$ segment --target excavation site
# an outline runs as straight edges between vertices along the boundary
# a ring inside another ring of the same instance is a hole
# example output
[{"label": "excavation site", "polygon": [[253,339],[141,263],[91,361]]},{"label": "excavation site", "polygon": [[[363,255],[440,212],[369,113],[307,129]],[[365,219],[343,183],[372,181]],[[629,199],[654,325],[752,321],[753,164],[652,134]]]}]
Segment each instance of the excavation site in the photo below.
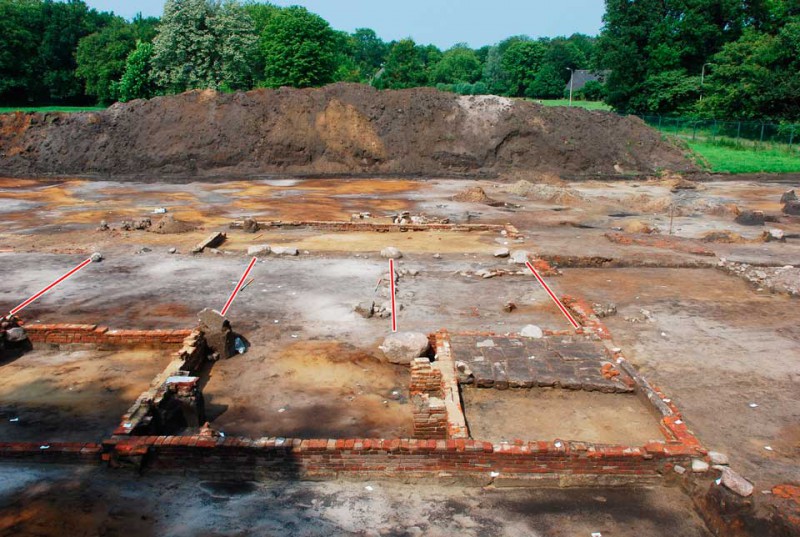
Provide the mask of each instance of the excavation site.
[{"label": "excavation site", "polygon": [[390,535],[530,535],[622,536],[794,536],[800,523],[800,175],[712,174],[698,166],[682,143],[651,128],[639,118],[492,96],[461,96],[428,88],[385,92],[354,83],[315,88],[221,93],[209,90],[128,102],[95,112],[1,114],[0,121],[0,484],[5,495],[0,517],[32,533],[56,526],[61,535],[274,535]]}]

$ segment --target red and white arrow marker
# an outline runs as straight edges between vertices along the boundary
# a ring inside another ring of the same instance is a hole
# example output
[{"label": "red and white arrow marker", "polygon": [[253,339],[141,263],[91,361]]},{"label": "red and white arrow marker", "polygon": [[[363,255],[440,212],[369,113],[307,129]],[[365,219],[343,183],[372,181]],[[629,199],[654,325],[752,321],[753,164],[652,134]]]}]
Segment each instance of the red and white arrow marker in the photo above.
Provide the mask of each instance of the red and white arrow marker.
[{"label": "red and white arrow marker", "polygon": [[397,333],[396,298],[395,275],[394,266],[394,260],[390,258],[390,281],[391,301],[391,305],[392,331]]},{"label": "red and white arrow marker", "polygon": [[14,315],[38,299],[46,293],[73,275],[87,266],[92,263],[92,259],[90,258],[80,264],[34,295],[10,311],[10,315]]},{"label": "red and white arrow marker", "polygon": [[220,313],[223,316],[225,316],[231,305],[238,294],[242,288],[245,281],[253,267],[257,261],[257,257],[253,257],[249,265],[242,276]]},{"label": "red and white arrow marker", "polygon": [[580,326],[567,309],[556,296],[530,262],[526,262],[527,266],[555,303],[576,330],[580,328]]}]

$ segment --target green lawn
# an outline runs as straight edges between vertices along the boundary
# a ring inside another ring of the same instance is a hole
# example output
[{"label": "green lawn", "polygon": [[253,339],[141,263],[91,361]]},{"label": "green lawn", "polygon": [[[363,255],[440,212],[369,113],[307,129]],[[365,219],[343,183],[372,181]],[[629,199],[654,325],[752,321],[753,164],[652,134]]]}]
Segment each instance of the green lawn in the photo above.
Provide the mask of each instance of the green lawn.
[{"label": "green lawn", "polygon": [[707,142],[685,141],[693,152],[706,162],[712,171],[717,172],[740,173],[755,173],[759,172],[774,173],[783,173],[800,172],[800,153],[799,149],[788,150],[764,148],[760,149],[741,148]]},{"label": "green lawn", "polygon": [[42,107],[0,107],[0,114],[7,113],[11,113],[19,111],[24,112],[78,112],[103,110],[107,107],[99,106],[73,107],[65,106],[44,106]]},{"label": "green lawn", "polygon": [[[593,110],[611,111],[611,107],[603,102],[585,101],[573,100],[572,106]],[[535,102],[548,106],[569,106],[569,99],[564,99],[543,100],[535,99],[529,99]]]}]

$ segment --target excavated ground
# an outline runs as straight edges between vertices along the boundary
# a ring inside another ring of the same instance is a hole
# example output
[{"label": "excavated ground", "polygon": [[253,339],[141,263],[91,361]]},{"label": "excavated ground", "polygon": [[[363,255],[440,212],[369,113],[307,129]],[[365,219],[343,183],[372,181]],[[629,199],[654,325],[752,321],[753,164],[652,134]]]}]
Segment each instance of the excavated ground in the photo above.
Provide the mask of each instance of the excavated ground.
[{"label": "excavated ground", "polygon": [[[399,279],[400,330],[516,332],[528,323],[563,331],[570,327],[534,279],[525,273],[482,278],[477,270],[518,269],[491,254],[498,248],[525,249],[561,265],[562,275],[547,278],[556,293],[582,296],[590,302],[617,304],[617,315],[603,319],[623,353],[674,400],[703,445],[727,453],[738,470],[755,482],[757,491],[800,479],[798,333],[800,307],[770,277],[781,273],[781,285],[800,285],[800,221],[780,215],[779,197],[789,184],[715,180],[673,193],[668,178],[636,181],[588,181],[531,185],[495,181],[348,179],[165,184],[0,179],[0,306],[7,311],[97,250],[105,256],[22,312],[28,322],[91,322],[126,328],[183,328],[194,325],[195,313],[205,307],[220,308],[248,262],[247,246],[259,244],[298,246],[299,257],[263,257],[253,270],[254,281],[239,295],[228,317],[252,345],[246,354],[215,364],[203,380],[213,425],[230,434],[302,436],[355,435],[397,436],[410,429],[406,370],[384,363],[377,347],[390,328],[389,319],[364,319],[352,311],[358,301],[386,302],[385,286],[375,286],[389,264],[377,254],[383,246],[397,246],[404,254],[397,267],[419,272]],[[421,528],[422,534],[481,534],[494,523],[511,535],[705,535],[684,498],[673,490],[640,495],[633,491],[596,493],[607,503],[576,491],[558,492],[559,501],[497,492],[496,503],[475,499]],[[651,435],[638,410],[621,408],[630,396],[610,395],[584,413],[575,413],[575,398],[598,398],[599,394],[570,394],[531,405],[547,411],[548,421],[489,420],[489,407],[481,430],[473,399],[467,398],[467,418],[476,420],[474,435],[570,438],[580,432],[600,441]],[[349,219],[352,213],[369,212],[378,217],[402,210],[461,223],[514,223],[525,239],[507,238],[496,232],[335,232],[313,229],[265,229],[252,234],[226,228],[228,223],[254,214],[261,219]],[[297,535],[315,535],[307,521],[324,517],[312,507],[324,505],[340,514],[366,500],[345,484],[297,485],[293,490],[311,510],[274,515],[294,521]],[[31,527],[40,534],[53,534],[55,514],[43,526],[35,522],[49,493],[42,483],[58,472],[27,469],[27,495],[40,507],[33,514],[9,506],[7,527]],[[179,235],[119,230],[120,221],[148,216],[159,206],[197,229]],[[77,362],[97,404],[128,390],[107,383],[116,375],[102,369],[112,358]],[[239,521],[228,527],[263,529],[248,512],[271,489],[242,495],[209,496],[204,505],[226,504]],[[176,531],[160,505],[148,506],[141,526],[152,533],[191,534],[193,526]],[[716,268],[721,258],[756,264],[770,276],[753,283]],[[764,210],[777,221],[754,227],[736,225],[732,206]],[[75,379],[68,353],[55,353],[43,378]],[[229,233],[218,253],[188,254],[196,243],[217,229]],[[452,200],[467,187],[480,186],[498,206]],[[386,498],[419,498],[412,514],[424,513],[425,495],[419,488],[395,489]],[[729,243],[698,241],[710,230],[737,233],[742,239]],[[125,496],[137,497],[162,483],[151,475]],[[119,500],[113,494],[105,505],[86,500],[87,508],[99,518]],[[787,242],[763,242],[760,235],[769,227],[784,230]],[[338,519],[323,527],[346,534],[370,517],[347,524]],[[405,518],[386,523],[384,534],[407,534]],[[84,501],[78,492],[64,497],[59,509]],[[660,233],[632,236],[620,231],[659,227]],[[110,479],[87,471],[86,481],[102,487]],[[118,409],[108,404],[112,424],[133,398]],[[621,232],[627,240],[612,242],[606,234]],[[95,231],[101,220],[107,220],[112,230]],[[502,308],[510,300],[518,306],[511,314]],[[340,494],[351,494],[354,502],[334,500]],[[140,369],[148,381],[153,376],[144,362]],[[0,365],[0,372],[19,365],[13,362]],[[570,504],[567,516],[552,514]],[[80,524],[98,524],[94,514]]]}]

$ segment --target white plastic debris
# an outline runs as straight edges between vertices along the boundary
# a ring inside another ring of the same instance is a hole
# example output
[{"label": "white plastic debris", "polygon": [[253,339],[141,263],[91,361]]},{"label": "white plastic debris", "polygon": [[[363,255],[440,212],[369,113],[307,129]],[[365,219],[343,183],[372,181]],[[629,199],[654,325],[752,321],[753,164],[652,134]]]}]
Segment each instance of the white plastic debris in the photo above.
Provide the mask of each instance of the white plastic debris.
[{"label": "white plastic debris", "polygon": [[495,478],[499,477],[500,475],[500,473],[495,471],[491,471],[493,472],[490,472],[490,477]]},{"label": "white plastic debris", "polygon": [[774,449],[770,446],[764,446],[764,449],[768,451],[774,451]]},{"label": "white plastic debris", "polygon": [[13,418],[10,418],[9,421],[12,422],[19,422],[19,418],[17,417]]},{"label": "white plastic debris", "polygon": [[153,210],[153,214],[163,214],[167,213],[167,208],[161,207]]},{"label": "white plastic debris", "polygon": [[50,448],[50,445],[40,445],[38,449],[45,450]]},{"label": "white plastic debris", "polygon": [[599,532],[592,532],[591,535],[591,537],[602,537],[602,534]]},{"label": "white plastic debris", "polygon": [[759,405],[756,403],[749,403],[749,405],[747,405],[751,408],[757,408]]},{"label": "white plastic debris", "polygon": [[280,408],[279,410],[278,408],[278,413],[283,413],[287,410],[284,408]]},{"label": "white plastic debris", "polygon": [[369,492],[373,491],[374,489],[372,486],[368,485],[366,487],[365,485],[365,490],[367,490]]}]

